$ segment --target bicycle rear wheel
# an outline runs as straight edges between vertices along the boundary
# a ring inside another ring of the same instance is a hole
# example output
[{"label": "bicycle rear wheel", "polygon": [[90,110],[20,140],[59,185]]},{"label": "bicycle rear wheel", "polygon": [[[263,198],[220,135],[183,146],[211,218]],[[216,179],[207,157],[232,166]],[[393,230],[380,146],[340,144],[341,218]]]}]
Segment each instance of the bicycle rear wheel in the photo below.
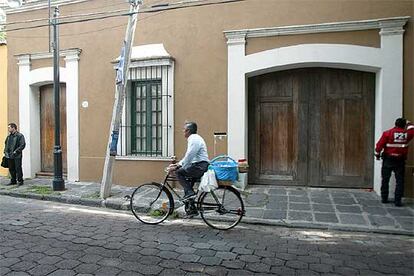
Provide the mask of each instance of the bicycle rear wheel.
[{"label": "bicycle rear wheel", "polygon": [[159,224],[167,218],[174,208],[174,204],[172,196],[170,192],[164,187],[161,184],[152,182],[144,184],[136,188],[131,197],[130,204],[131,209],[135,217],[140,221],[146,224]]},{"label": "bicycle rear wheel", "polygon": [[221,230],[227,230],[236,226],[241,220],[245,213],[244,204],[239,192],[234,188],[230,186],[219,186],[219,188],[210,192],[202,194],[199,203],[199,210],[202,218],[206,224],[213,228]]}]

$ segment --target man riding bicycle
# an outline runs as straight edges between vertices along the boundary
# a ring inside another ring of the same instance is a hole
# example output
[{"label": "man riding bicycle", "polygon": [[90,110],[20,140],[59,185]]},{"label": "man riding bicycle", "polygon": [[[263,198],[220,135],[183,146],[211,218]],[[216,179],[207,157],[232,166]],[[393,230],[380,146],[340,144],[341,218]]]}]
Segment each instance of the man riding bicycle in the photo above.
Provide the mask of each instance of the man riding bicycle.
[{"label": "man riding bicycle", "polygon": [[188,205],[187,212],[188,217],[198,215],[198,212],[194,202],[196,195],[193,189],[194,182],[191,181],[187,178],[199,178],[208,170],[209,162],[208,154],[206,144],[203,138],[197,134],[197,124],[194,122],[186,122],[183,130],[185,139],[187,137],[187,150],[183,159],[176,164],[169,165],[168,170],[171,171],[176,171],[177,178],[184,189],[184,199]]}]

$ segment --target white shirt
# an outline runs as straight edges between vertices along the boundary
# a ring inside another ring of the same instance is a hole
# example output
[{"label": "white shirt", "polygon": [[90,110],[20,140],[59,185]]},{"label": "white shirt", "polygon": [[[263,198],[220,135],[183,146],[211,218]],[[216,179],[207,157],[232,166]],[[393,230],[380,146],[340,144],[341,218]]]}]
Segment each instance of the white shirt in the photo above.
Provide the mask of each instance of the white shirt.
[{"label": "white shirt", "polygon": [[189,166],[194,163],[205,161],[209,162],[209,161],[206,144],[204,140],[200,135],[196,134],[191,134],[187,139],[188,144],[186,153],[184,157],[178,164],[185,168]]}]

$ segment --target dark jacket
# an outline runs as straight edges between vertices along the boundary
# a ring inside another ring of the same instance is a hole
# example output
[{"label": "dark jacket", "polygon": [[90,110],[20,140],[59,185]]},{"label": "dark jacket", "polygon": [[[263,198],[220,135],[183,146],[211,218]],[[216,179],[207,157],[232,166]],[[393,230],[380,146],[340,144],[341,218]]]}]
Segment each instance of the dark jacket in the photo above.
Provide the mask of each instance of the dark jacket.
[{"label": "dark jacket", "polygon": [[22,157],[22,152],[26,145],[24,135],[18,132],[13,133],[15,134],[9,134],[6,139],[5,142],[4,154],[6,158],[13,159],[23,158]]}]

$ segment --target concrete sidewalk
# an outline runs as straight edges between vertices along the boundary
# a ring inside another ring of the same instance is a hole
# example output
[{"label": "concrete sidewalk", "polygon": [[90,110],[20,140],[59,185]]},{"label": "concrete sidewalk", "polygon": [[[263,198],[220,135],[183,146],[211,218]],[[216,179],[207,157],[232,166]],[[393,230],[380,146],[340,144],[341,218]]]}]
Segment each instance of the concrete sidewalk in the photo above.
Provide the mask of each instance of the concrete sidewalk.
[{"label": "concrete sidewalk", "polygon": [[[246,216],[242,221],[246,223],[257,223],[271,225],[284,225],[282,226],[373,232],[410,235],[414,235],[414,202],[410,200],[404,200],[404,207],[395,207],[393,203],[382,204],[379,197],[373,192],[364,190],[346,189],[288,187],[250,186],[242,193],[246,207]],[[52,179],[38,179],[26,180],[23,186],[4,186],[10,180],[0,176],[0,194],[18,197],[23,197],[74,204],[102,207],[123,210],[129,210],[129,201],[125,197],[132,194],[134,188],[113,185],[111,197],[105,200],[99,199],[100,184],[88,182],[66,182],[66,192],[54,192],[50,190]]]}]

